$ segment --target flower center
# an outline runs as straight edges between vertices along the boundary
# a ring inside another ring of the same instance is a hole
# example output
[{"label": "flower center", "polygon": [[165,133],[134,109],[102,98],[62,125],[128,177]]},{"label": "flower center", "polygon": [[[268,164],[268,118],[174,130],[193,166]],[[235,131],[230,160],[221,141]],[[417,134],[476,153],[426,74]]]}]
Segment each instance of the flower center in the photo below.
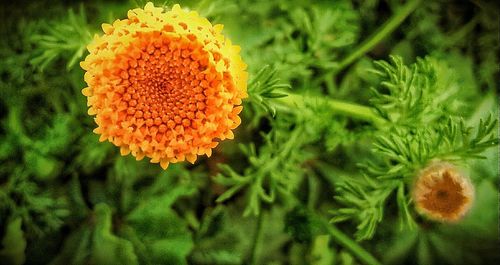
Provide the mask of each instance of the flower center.
[{"label": "flower center", "polygon": [[444,171],[441,178],[436,180],[433,184],[428,186],[430,192],[426,196],[422,203],[425,208],[429,210],[438,212],[444,215],[450,215],[454,214],[459,211],[461,207],[465,204],[466,198],[463,194],[463,190],[462,186],[453,179],[448,171]]},{"label": "flower center", "polygon": [[[217,75],[214,68],[208,65],[208,55],[196,41],[187,38],[172,40],[173,36],[163,35],[156,38],[154,43],[142,42],[141,48],[131,47],[129,60],[125,63],[129,66],[119,74],[127,89],[122,99],[127,105],[126,114],[119,115],[125,120],[131,121],[133,130],[147,130],[149,135],[154,136],[144,138],[148,143],[154,140],[158,142],[165,141],[164,137],[167,133],[169,138],[173,138],[172,131],[180,133],[199,127],[205,122],[205,109],[207,105],[207,97],[221,82],[221,77]],[[141,34],[146,40],[149,34]]]}]

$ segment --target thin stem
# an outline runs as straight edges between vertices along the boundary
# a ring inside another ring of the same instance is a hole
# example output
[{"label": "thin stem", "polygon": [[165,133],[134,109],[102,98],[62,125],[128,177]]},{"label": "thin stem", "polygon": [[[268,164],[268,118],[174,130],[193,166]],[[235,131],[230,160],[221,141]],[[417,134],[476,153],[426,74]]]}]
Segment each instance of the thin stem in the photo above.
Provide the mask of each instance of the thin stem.
[{"label": "thin stem", "polygon": [[[311,219],[312,223],[324,228],[333,239],[337,243],[345,248],[353,254],[358,260],[367,265],[381,265],[381,263],[367,251],[356,242],[349,237],[325,219],[320,215],[316,213],[313,209],[306,208],[307,214]],[[287,201],[291,202],[295,205],[304,207],[300,201],[292,194],[287,194]]]},{"label": "thin stem", "polygon": [[[338,114],[373,123],[374,125],[378,127],[382,126],[385,121],[383,119],[376,115],[372,108],[365,106],[353,103],[346,102],[341,100],[330,99],[326,97],[317,97],[294,94],[290,93],[287,97],[277,99],[277,102],[282,104],[289,108],[293,108],[302,104],[307,101],[313,103],[325,104],[327,105]],[[283,109],[283,106],[280,107]],[[277,106],[278,108],[281,106]]]},{"label": "thin stem", "polygon": [[263,218],[264,212],[260,212],[258,216],[257,223],[257,225],[251,250],[250,255],[250,265],[255,265],[257,261],[257,250],[258,246],[261,241],[262,231]]},{"label": "thin stem", "polygon": [[410,14],[417,8],[421,1],[422,0],[410,0],[396,13],[387,21],[372,35],[362,43],[358,47],[354,49],[354,52],[349,55],[343,60],[339,64],[335,71],[339,72],[349,65],[357,59],[372,49],[382,40],[395,30],[406,18]]},{"label": "thin stem", "polygon": [[361,246],[338,229],[323,218],[311,212],[311,213],[315,218],[317,222],[319,222],[334,240],[336,242],[350,251],[358,260],[367,265],[381,265],[381,263]]},{"label": "thin stem", "polygon": [[449,38],[447,38],[444,45],[449,47],[453,45],[461,40],[466,39],[467,35],[472,31],[473,31],[479,21],[479,17],[476,16],[471,20],[463,27],[459,30],[456,31],[451,34],[449,34]]},{"label": "thin stem", "polygon": [[21,111],[20,107],[16,106],[12,106],[9,112],[8,119],[8,124],[9,124],[12,131],[18,138],[19,143],[24,147],[31,148],[33,147],[33,141],[26,135],[24,127],[21,116]]}]

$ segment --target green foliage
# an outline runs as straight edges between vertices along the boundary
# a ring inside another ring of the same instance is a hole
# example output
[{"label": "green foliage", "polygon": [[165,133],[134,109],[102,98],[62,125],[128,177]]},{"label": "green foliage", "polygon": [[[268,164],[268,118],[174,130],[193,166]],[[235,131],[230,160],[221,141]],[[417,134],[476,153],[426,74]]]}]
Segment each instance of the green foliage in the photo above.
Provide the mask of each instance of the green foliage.
[{"label": "green foliage", "polygon": [[[251,102],[250,106],[258,107],[257,113],[259,109],[271,114],[273,118],[276,114],[276,110],[274,106],[270,104],[269,99],[285,97],[288,95],[278,90],[286,89],[291,87],[287,84],[282,84],[279,79],[275,77],[276,73],[276,69],[270,69],[269,65],[265,65],[255,76],[249,82],[248,87],[249,101]],[[260,116],[256,115],[257,120]]]},{"label": "green foliage", "polygon": [[29,61],[36,67],[43,71],[51,62],[60,57],[64,58],[67,62],[66,66],[69,71],[82,57],[86,49],[86,46],[92,38],[91,31],[87,24],[85,10],[81,5],[77,14],[71,9],[68,11],[67,18],[61,21],[54,21],[50,23],[44,23],[40,28],[40,32],[31,36],[30,41],[37,46],[34,57]]},{"label": "green foliage", "polygon": [[70,235],[64,246],[62,251],[52,262],[52,264],[85,264],[89,263],[96,264],[138,264],[137,258],[135,254],[131,243],[112,234],[112,218],[111,209],[106,204],[100,204],[96,206],[94,213],[94,222],[91,227],[83,227],[75,231],[73,235]]},{"label": "green foliage", "polygon": [[222,202],[230,198],[236,193],[242,189],[247,187],[248,192],[247,195],[248,204],[245,209],[244,215],[258,215],[261,210],[261,202],[273,203],[279,194],[286,196],[297,187],[298,183],[304,174],[300,164],[304,162],[307,157],[297,151],[305,144],[304,139],[300,137],[304,131],[298,130],[294,130],[294,134],[287,135],[288,139],[286,139],[276,131],[273,131],[263,137],[265,144],[257,151],[254,144],[244,145],[240,146],[241,151],[248,157],[249,165],[242,175],[238,173],[228,165],[220,165],[222,173],[218,174],[215,180],[219,183],[230,188],[217,199],[217,202]]},{"label": "green foliage", "polygon": [[[105,203],[97,203],[92,213],[65,242],[63,250],[51,263],[55,264],[85,264],[89,262],[93,264],[183,264],[193,245],[190,232],[187,228],[186,221],[181,218],[170,207],[179,197],[192,194],[194,190],[190,185],[177,185],[170,176],[163,175],[150,187],[140,192],[140,200],[134,199],[129,203],[136,206],[123,208],[133,208],[121,219],[117,219],[109,205]],[[122,186],[123,191],[128,189]],[[123,196],[121,200],[126,200]]]},{"label": "green foliage", "polygon": [[295,241],[303,243],[306,242],[312,242],[313,238],[318,231],[313,231],[315,230],[314,221],[308,213],[307,210],[299,207],[296,207],[286,215],[285,222],[285,231],[290,234]]},{"label": "green foliage", "polygon": [[22,223],[22,218],[16,218],[18,219],[12,220],[8,223],[5,235],[2,242],[3,248],[4,249],[0,250],[1,264],[10,264],[19,265],[25,263],[25,254],[26,242],[23,231],[21,227]]},{"label": "green foliage", "polygon": [[[384,259],[384,264],[401,264],[406,263],[413,258],[417,261],[416,264],[429,264],[429,262],[435,263],[439,260],[443,260],[450,264],[457,263],[478,264],[491,263],[498,259],[498,253],[492,251],[490,242],[493,242],[497,240],[496,236],[491,234],[491,231],[497,230],[498,217],[493,213],[482,212],[480,208],[475,208],[463,222],[452,226],[427,224],[432,225],[431,229],[420,228],[411,230],[405,229],[394,233],[392,238],[384,243],[381,248],[389,252]],[[488,181],[483,181],[479,183],[477,193],[478,197],[476,203],[493,206],[497,204],[497,195],[498,191]],[[465,251],[467,249],[476,249],[473,253]],[[458,244],[456,240],[466,240],[462,243]]]},{"label": "green foliage", "polygon": [[427,127],[415,129],[396,129],[387,136],[379,136],[374,143],[374,152],[380,155],[384,160],[378,163],[370,162],[363,166],[368,174],[383,178],[390,178],[411,177],[418,169],[423,167],[432,160],[455,161],[477,158],[485,158],[479,154],[486,149],[498,145],[498,137],[495,136],[495,129],[497,125],[497,121],[490,116],[485,120],[480,120],[475,133],[473,133],[474,127],[466,126],[463,121],[455,121],[450,118],[443,124],[438,124],[435,128]]},{"label": "green foliage", "polygon": [[92,246],[90,250],[91,254],[89,262],[96,264],[138,264],[136,255],[133,252],[132,244],[111,234],[111,209],[102,203],[95,206],[95,229],[93,233],[93,237],[91,242]]},{"label": "green foliage", "polygon": [[378,223],[382,221],[384,206],[387,198],[395,187],[387,186],[382,187],[370,181],[365,182],[369,184],[346,181],[337,186],[337,191],[339,195],[334,198],[345,207],[331,211],[334,216],[331,220],[331,222],[339,222],[353,219],[358,222],[356,235],[356,240],[362,240],[371,238],[374,234]]},{"label": "green foliage", "polygon": [[[311,81],[316,85],[327,82],[336,60],[352,44],[359,38],[359,15],[349,1],[336,1],[332,3],[320,1],[311,6],[307,1],[240,1],[237,8],[230,5],[229,1],[214,1],[221,4],[216,6],[222,10],[232,7],[230,12],[236,16],[227,16],[220,19],[225,25],[230,36],[234,36],[247,44],[244,50],[244,57],[249,64],[250,69],[255,71],[265,65],[272,65],[283,82],[294,84],[295,88],[307,87]],[[316,73],[319,77],[311,78]],[[249,28],[248,24],[255,25]],[[242,32],[241,28],[248,29]]]},{"label": "green foliage", "polygon": [[335,252],[330,251],[329,247],[330,237],[327,235],[320,235],[315,238],[312,247],[311,253],[312,257],[311,260],[312,260],[311,264],[318,265],[323,265],[332,264],[335,258]]},{"label": "green foliage", "polygon": [[[1,216],[11,216],[11,218],[22,218],[24,229],[29,232],[32,236],[38,236],[56,230],[63,224],[63,220],[68,214],[65,198],[58,198],[50,192],[42,190],[35,182],[29,180],[27,173],[18,167],[14,170],[5,183],[3,183],[0,192],[0,208]],[[2,218],[2,223],[5,221]]]},{"label": "green foliage", "polygon": [[[235,132],[235,140],[221,142],[210,158],[200,157],[193,166],[186,163],[172,164],[165,172],[155,164],[120,155],[116,147],[93,133],[95,122],[87,113],[86,98],[80,93],[84,85],[83,72],[78,66],[94,33],[100,34],[100,25],[124,18],[128,9],[144,6],[147,1],[45,1],[0,4],[0,200],[0,264],[363,264],[496,264],[500,258],[497,251],[498,199],[498,37],[497,4],[492,2],[406,1],[375,0],[363,1],[247,0],[181,1],[181,7],[199,12],[213,23],[224,23],[224,34],[242,49],[242,56],[248,68],[250,78],[240,126]],[[457,224],[442,224],[421,218],[414,208],[411,194],[414,178],[423,167],[436,160],[454,163],[470,175],[476,191],[476,200],[470,213]],[[177,2],[158,0],[154,5],[168,7]]]},{"label": "green foliage", "polygon": [[449,161],[465,163],[473,158],[485,158],[479,155],[488,148],[498,146],[498,121],[489,116],[474,126],[467,126],[464,121],[455,117],[454,109],[445,104],[450,101],[452,96],[458,101],[460,92],[457,85],[451,85],[450,78],[454,74],[448,69],[444,71],[439,67],[440,63],[431,58],[419,59],[410,67],[404,65],[400,57],[392,57],[392,64],[377,61],[375,74],[380,76],[380,84],[378,90],[373,89],[374,96],[371,101],[380,116],[387,121],[386,127],[375,137],[372,147],[373,157],[359,163],[364,175],[360,181],[350,179],[337,185],[338,194],[335,198],[343,207],[332,211],[332,222],[339,222],[357,219],[356,237],[359,241],[372,238],[379,223],[383,220],[385,206],[392,193],[398,193],[395,197],[398,207],[401,227],[414,227],[414,221],[408,207],[410,203],[406,190],[411,189],[412,180],[420,170],[434,160]]},{"label": "green foliage", "polygon": [[377,67],[374,72],[379,75],[381,80],[380,85],[377,89],[372,89],[374,95],[370,101],[378,111],[379,115],[394,124],[411,126],[417,124],[426,124],[437,120],[445,116],[453,113],[453,104],[457,105],[455,95],[460,87],[453,79],[453,75],[447,67],[438,61],[431,58],[419,59],[409,67],[405,65],[400,57],[391,57],[391,63],[383,61],[379,61],[375,63]]},{"label": "green foliage", "polygon": [[246,246],[249,242],[249,238],[244,236],[238,232],[234,225],[239,225],[237,224],[228,225],[231,221],[230,213],[226,208],[218,207],[208,212],[200,225],[195,238],[196,246],[191,257],[192,261],[198,264],[238,264],[242,262],[244,249],[237,248],[243,244]]}]

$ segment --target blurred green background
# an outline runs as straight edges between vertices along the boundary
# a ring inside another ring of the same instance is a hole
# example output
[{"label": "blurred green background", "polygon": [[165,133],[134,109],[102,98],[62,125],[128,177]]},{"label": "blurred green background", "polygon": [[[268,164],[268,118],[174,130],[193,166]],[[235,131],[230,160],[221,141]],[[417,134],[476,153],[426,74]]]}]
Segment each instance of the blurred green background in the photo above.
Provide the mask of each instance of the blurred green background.
[{"label": "blurred green background", "polygon": [[[446,145],[446,158],[457,157],[474,182],[477,196],[472,212],[457,224],[439,224],[418,216],[411,206],[411,180],[425,161],[444,157],[436,144],[423,161],[407,160],[396,188],[378,178],[399,165],[389,154],[373,152],[375,140],[390,134],[396,140],[411,134],[417,144],[424,137],[419,128],[430,127],[431,138],[442,135],[441,127],[450,116],[471,127],[470,138],[488,126],[477,125],[481,118],[498,117],[499,55],[499,6],[493,1],[430,1],[364,0],[314,1],[298,0],[254,1],[247,0],[179,1],[182,6],[197,11],[214,23],[224,23],[224,33],[240,47],[252,80],[249,87],[250,99],[245,102],[242,125],[236,130],[236,140],[222,142],[211,158],[201,157],[195,164],[181,163],[171,165],[164,171],[156,164],[120,156],[118,149],[108,142],[99,143],[92,117],[87,115],[86,98],[80,93],[85,84],[79,63],[86,54],[86,46],[102,24],[126,17],[127,10],[145,5],[145,1],[19,1],[1,1],[0,10],[0,264],[375,264],[376,260],[384,264],[495,264],[500,261],[498,211],[498,145],[478,144],[463,134]],[[380,129],[368,121],[340,115],[323,104],[307,101],[304,106],[279,105],[268,92],[271,88],[309,97],[330,98],[373,107],[392,125]],[[430,86],[411,85],[411,91],[424,91],[405,104],[403,96],[382,85],[395,81],[374,72],[376,59],[390,61],[390,55],[398,56],[408,67],[396,64],[394,72],[405,71]],[[349,195],[343,189],[345,182],[353,182],[367,193],[354,208],[345,211],[340,224],[329,224],[327,220],[338,215]],[[493,119],[486,137],[498,138],[498,122]],[[383,173],[374,173],[372,163],[384,163]],[[178,2],[154,1],[156,5],[169,7]],[[388,99],[374,93],[371,87],[383,94],[396,93]],[[418,58],[432,58],[418,66]]]}]

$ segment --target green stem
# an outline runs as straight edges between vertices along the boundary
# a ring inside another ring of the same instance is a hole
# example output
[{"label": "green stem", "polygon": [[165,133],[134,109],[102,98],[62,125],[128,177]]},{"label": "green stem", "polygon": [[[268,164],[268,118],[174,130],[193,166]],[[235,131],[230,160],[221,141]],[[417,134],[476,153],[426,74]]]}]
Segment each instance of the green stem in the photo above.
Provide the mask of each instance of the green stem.
[{"label": "green stem", "polygon": [[340,245],[349,250],[358,260],[367,265],[381,265],[381,263],[374,257],[362,247],[329,222],[313,213],[311,213],[315,218],[326,230],[329,234],[334,240],[336,242]]},{"label": "green stem", "polygon": [[21,111],[20,107],[14,106],[16,107],[11,107],[8,117],[8,124],[10,128],[9,128],[18,138],[19,143],[24,147],[29,148],[33,147],[33,141],[26,135],[24,127],[22,122],[23,120],[21,117]]},{"label": "green stem", "polygon": [[479,21],[479,17],[476,16],[471,20],[463,27],[459,30],[456,31],[451,34],[449,34],[449,38],[447,38],[445,42],[445,46],[450,47],[451,47],[461,40],[466,39],[467,35],[474,30]]},{"label": "green stem", "polygon": [[341,61],[335,71],[339,72],[349,65],[357,59],[372,49],[382,40],[395,30],[406,18],[410,14],[417,8],[421,1],[422,0],[410,0],[395,14],[387,21],[372,35],[362,43],[358,47],[354,49],[354,52]]},{"label": "green stem", "polygon": [[255,265],[257,261],[257,250],[258,246],[261,241],[262,231],[263,217],[264,213],[262,212],[260,212],[258,216],[257,223],[257,225],[251,250],[250,255],[250,265]]},{"label": "green stem", "polygon": [[287,97],[277,99],[278,103],[282,103],[285,107],[292,108],[302,105],[305,101],[312,103],[327,104],[335,113],[353,118],[370,122],[379,127],[383,125],[385,121],[381,118],[374,112],[372,108],[365,106],[353,103],[346,102],[341,100],[330,99],[326,97],[317,97],[294,94],[290,93]]},{"label": "green stem", "polygon": [[[352,253],[358,260],[367,265],[381,265],[381,263],[367,251],[356,242],[349,237],[321,216],[315,212],[311,209],[305,208],[307,211],[307,215],[310,216],[312,223],[324,228],[333,239],[337,243]],[[300,201],[296,197],[289,193],[286,198],[294,204],[300,206],[304,207]]]}]

